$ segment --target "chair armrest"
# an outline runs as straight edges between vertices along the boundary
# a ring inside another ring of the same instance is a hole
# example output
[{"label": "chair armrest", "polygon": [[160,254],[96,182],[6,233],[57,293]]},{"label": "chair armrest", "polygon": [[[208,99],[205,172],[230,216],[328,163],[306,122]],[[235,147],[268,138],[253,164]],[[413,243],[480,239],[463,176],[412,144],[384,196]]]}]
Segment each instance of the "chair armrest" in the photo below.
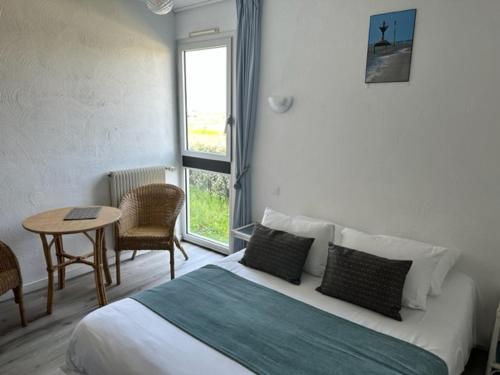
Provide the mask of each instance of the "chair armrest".
[{"label": "chair armrest", "polygon": [[139,210],[138,203],[134,198],[128,195],[123,198],[123,199],[119,207],[121,211],[121,216],[117,224],[118,236],[122,235],[130,229],[138,225],[138,214]]},{"label": "chair armrest", "polygon": [[122,214],[120,219],[117,224],[118,234],[119,235],[121,235],[137,225],[136,215],[132,212],[128,210],[122,210]]}]

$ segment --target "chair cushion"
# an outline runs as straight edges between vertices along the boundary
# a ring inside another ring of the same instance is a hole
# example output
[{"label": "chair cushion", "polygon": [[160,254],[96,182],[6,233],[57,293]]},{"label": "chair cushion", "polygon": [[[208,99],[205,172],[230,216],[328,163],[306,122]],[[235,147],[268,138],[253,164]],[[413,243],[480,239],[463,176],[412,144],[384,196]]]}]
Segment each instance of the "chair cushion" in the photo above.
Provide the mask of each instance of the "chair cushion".
[{"label": "chair cushion", "polygon": [[171,248],[172,241],[168,227],[162,226],[149,226],[145,225],[145,226],[132,227],[127,231],[119,236],[120,248],[122,250],[167,250]]},{"label": "chair cushion", "polygon": [[169,232],[169,228],[164,226],[154,226],[139,226],[131,228],[122,235],[122,237],[168,237],[170,236]]}]

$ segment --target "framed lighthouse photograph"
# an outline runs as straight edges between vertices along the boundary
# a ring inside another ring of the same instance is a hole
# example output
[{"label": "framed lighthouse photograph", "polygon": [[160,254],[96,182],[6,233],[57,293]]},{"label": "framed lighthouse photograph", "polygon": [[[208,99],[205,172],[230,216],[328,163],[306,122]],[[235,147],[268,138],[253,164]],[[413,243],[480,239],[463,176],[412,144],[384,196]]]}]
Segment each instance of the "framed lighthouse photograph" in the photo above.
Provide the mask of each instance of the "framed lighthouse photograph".
[{"label": "framed lighthouse photograph", "polygon": [[402,11],[380,14],[371,16],[369,29],[365,83],[371,83],[394,82],[409,82],[412,55],[416,14],[416,9],[411,9]]}]

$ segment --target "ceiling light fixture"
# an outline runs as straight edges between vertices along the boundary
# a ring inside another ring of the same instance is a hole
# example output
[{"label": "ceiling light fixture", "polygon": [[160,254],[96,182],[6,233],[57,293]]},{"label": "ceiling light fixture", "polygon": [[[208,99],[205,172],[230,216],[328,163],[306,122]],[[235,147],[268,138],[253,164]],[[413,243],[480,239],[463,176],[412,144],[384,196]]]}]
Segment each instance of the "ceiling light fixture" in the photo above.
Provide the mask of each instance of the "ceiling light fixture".
[{"label": "ceiling light fixture", "polygon": [[165,15],[171,12],[173,8],[174,4],[174,0],[145,0],[146,4],[149,10],[150,10],[154,13],[160,15]]}]

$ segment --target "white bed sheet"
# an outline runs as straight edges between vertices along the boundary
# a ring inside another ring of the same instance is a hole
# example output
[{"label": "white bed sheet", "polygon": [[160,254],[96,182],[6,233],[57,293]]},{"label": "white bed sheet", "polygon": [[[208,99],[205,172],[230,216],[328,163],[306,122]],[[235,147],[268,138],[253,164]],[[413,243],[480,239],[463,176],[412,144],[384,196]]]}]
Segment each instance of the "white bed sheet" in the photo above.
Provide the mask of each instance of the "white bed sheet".
[{"label": "white bed sheet", "polygon": [[[95,311],[84,318],[77,326],[71,339],[67,354],[66,372],[93,375],[118,374],[122,375],[133,374],[173,374],[177,375],[212,374],[224,375],[251,374],[249,370],[177,328],[135,300],[127,298]],[[451,375],[461,374],[467,361],[475,339],[475,307],[476,295],[474,282],[467,275],[452,271],[445,281],[442,296],[430,298],[427,311],[413,310],[404,308],[402,312],[403,322],[398,322],[363,308],[321,294],[314,289],[320,285],[321,279],[304,273],[301,286],[296,286],[270,275],[244,266],[238,263],[244,252],[238,252],[216,264],[241,276],[333,314],[375,330],[411,343],[435,354],[445,361]]]}]

